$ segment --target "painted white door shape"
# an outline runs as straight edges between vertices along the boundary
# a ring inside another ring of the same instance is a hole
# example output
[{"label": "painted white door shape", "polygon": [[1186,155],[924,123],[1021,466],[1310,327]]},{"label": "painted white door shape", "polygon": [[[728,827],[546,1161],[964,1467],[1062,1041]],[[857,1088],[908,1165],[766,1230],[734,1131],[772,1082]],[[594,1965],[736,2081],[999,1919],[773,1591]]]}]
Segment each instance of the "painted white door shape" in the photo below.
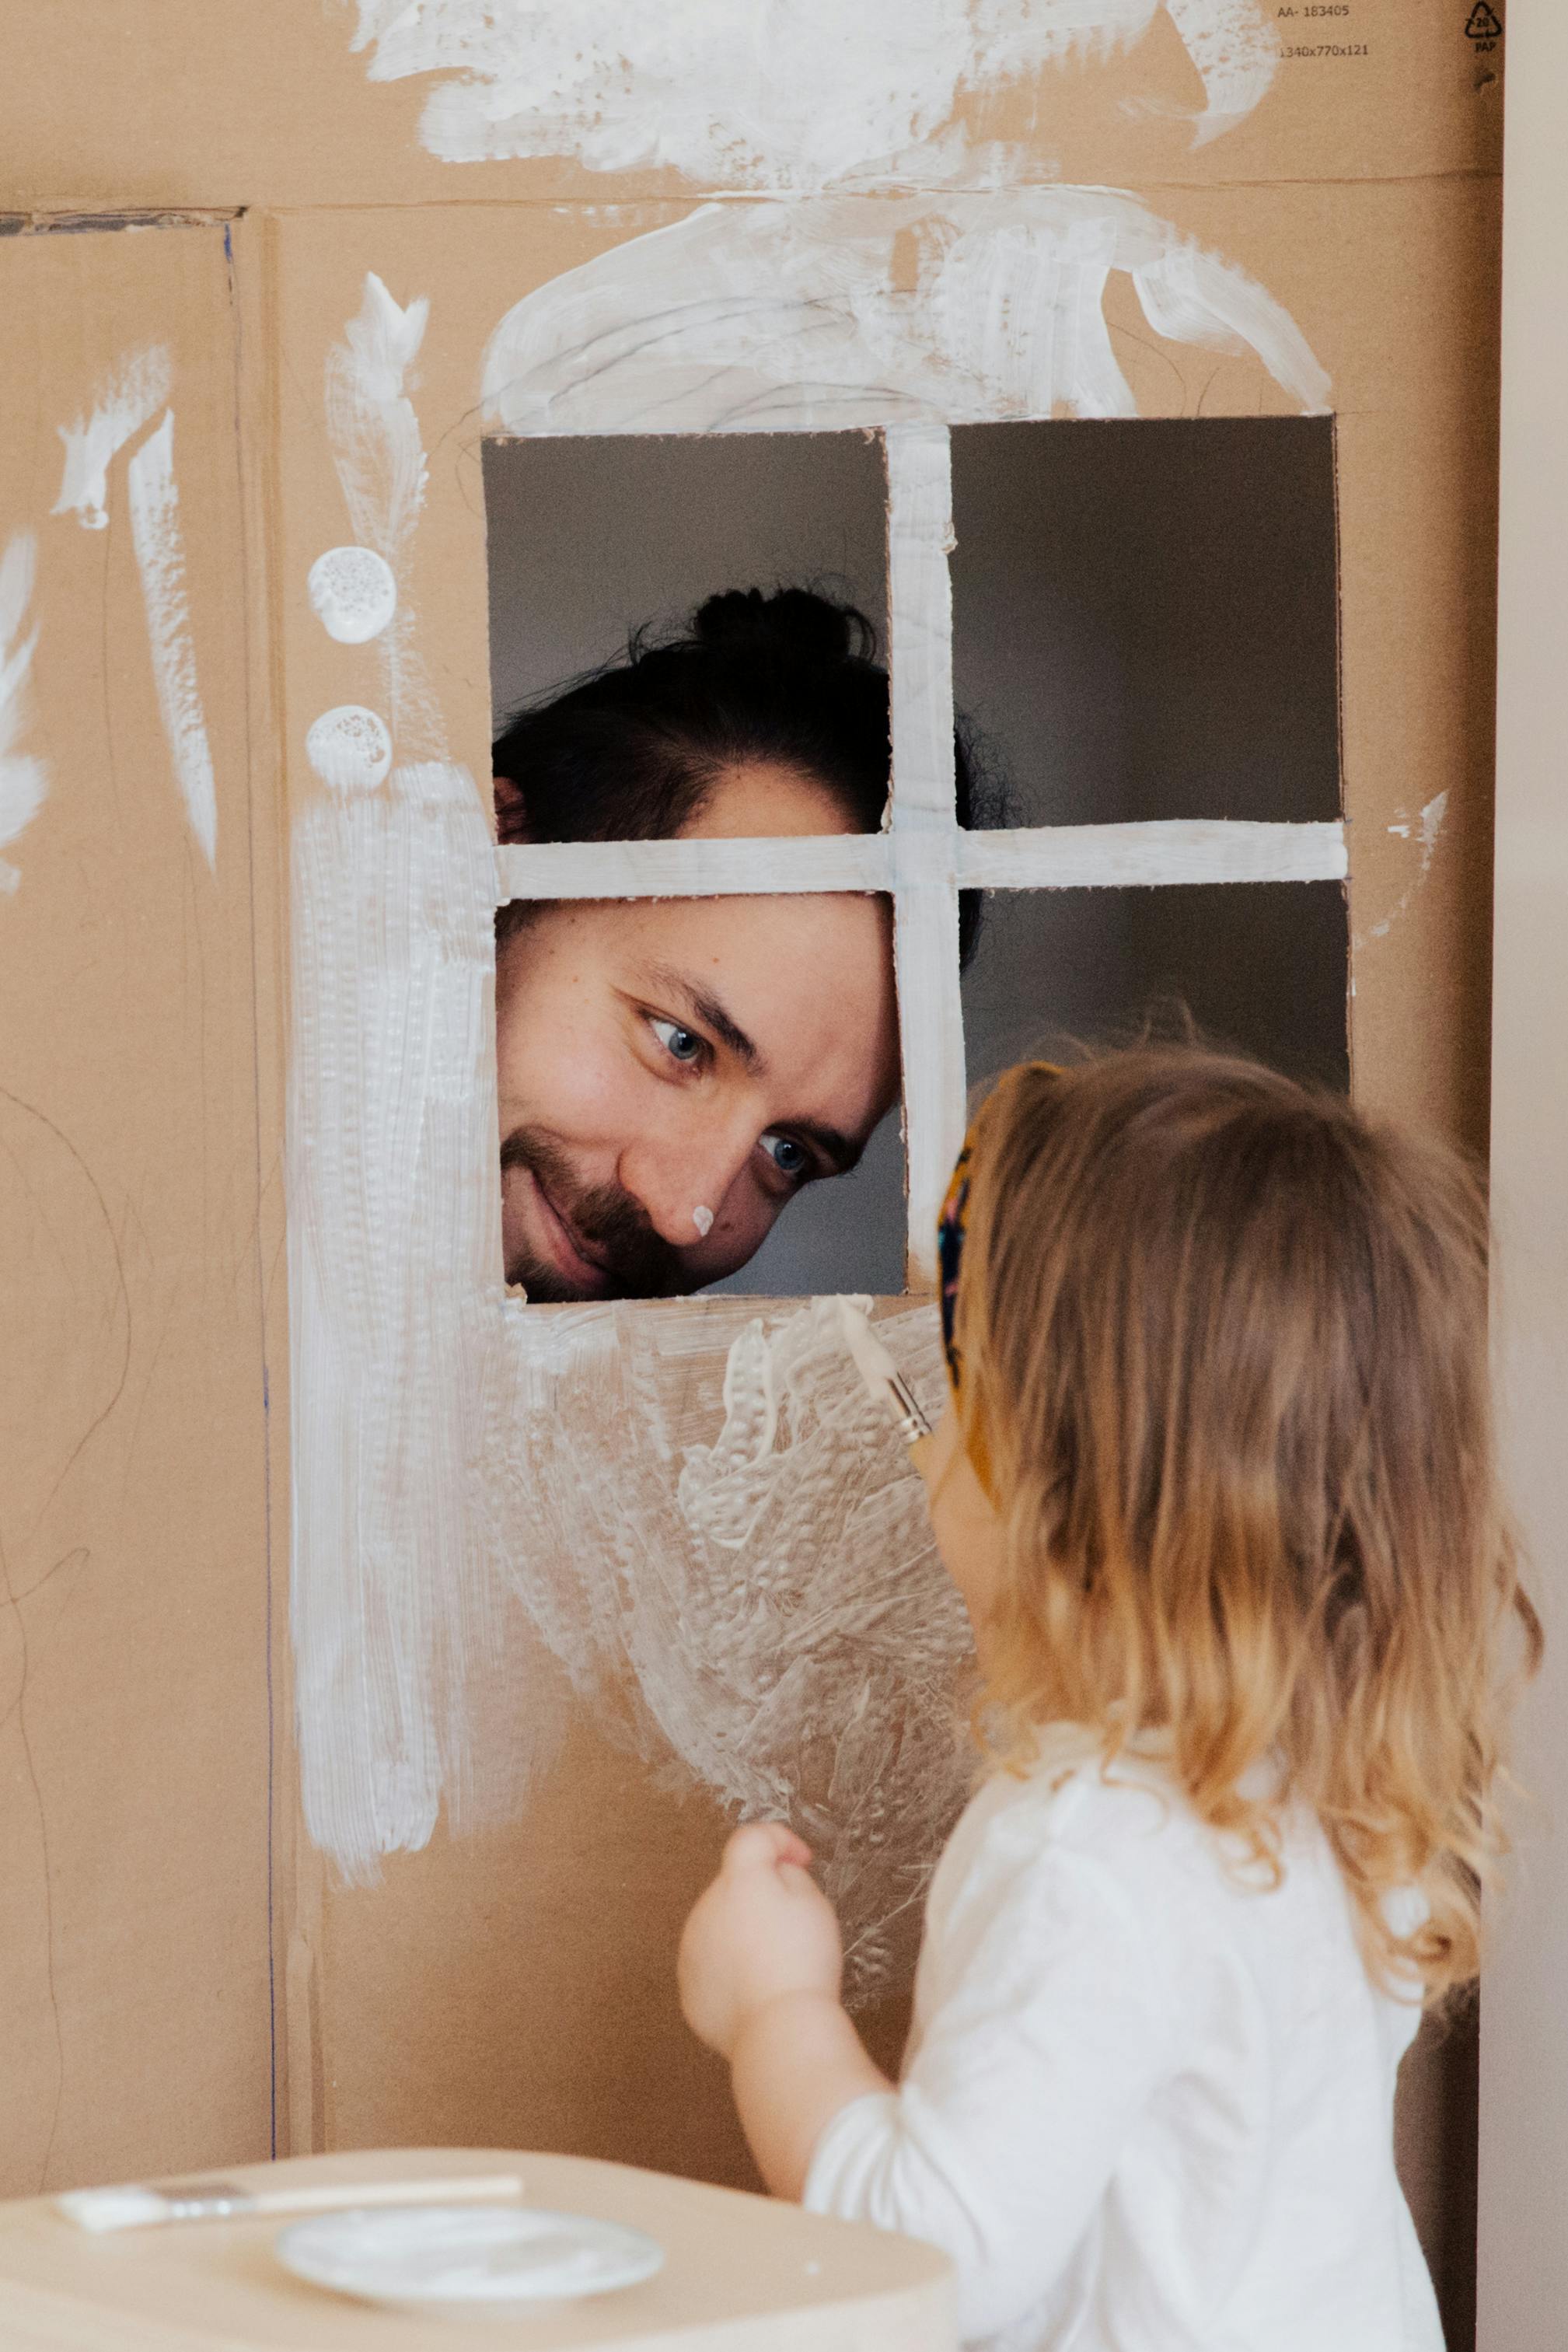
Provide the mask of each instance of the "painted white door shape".
[{"label": "painted white door shape", "polygon": [[[1343,824],[1170,821],[966,832],[955,819],[950,578],[952,425],[1138,414],[1106,317],[1113,287],[1166,344],[1238,359],[1273,413],[1322,412],[1329,383],[1293,321],[1253,279],[1114,191],[1037,187],[993,196],[705,205],[545,281],[490,327],[476,419],[479,435],[868,430],[886,451],[894,788],[885,832],[818,839],[671,841],[494,849],[482,793],[451,752],[411,586],[433,448],[451,438],[462,395],[421,391],[433,312],[417,289],[371,274],[327,357],[327,423],[352,539],[392,573],[392,615],[374,639],[377,709],[358,698],[288,717],[314,772],[295,817],[290,1163],[295,1638],[302,1796],[310,1837],[351,1879],[429,1838],[444,1806],[458,1827],[513,1807],[553,1742],[542,1653],[657,1765],[687,1773],[737,1810],[789,1810],[808,1823],[848,1930],[852,1979],[874,1987],[914,1932],[921,1873],[963,1779],[950,1737],[950,1687],[967,1635],[931,1547],[919,1492],[844,1352],[832,1304],[725,1298],[562,1308],[523,1306],[501,1284],[489,1007],[495,907],[514,898],[882,889],[893,896],[904,1076],[911,1297],[883,1315],[883,1336],[934,1404],[943,1378],[931,1285],[935,1218],[966,1118],[956,917],[959,892],[1344,880]],[[322,516],[298,585],[343,530]]]}]

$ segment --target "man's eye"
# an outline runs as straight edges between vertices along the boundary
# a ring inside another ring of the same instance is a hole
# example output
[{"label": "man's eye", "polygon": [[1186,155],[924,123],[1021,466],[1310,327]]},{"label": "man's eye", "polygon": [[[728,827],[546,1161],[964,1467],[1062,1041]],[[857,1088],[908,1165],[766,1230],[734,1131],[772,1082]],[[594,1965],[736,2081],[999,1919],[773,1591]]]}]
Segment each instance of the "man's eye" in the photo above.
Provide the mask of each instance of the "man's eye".
[{"label": "man's eye", "polygon": [[688,1065],[698,1060],[703,1053],[705,1042],[699,1034],[670,1020],[649,1015],[650,1028],[674,1061]]},{"label": "man's eye", "polygon": [[798,1141],[786,1136],[769,1132],[759,1138],[760,1146],[768,1155],[782,1174],[791,1178],[798,1178],[809,1172],[810,1162],[807,1151]]}]

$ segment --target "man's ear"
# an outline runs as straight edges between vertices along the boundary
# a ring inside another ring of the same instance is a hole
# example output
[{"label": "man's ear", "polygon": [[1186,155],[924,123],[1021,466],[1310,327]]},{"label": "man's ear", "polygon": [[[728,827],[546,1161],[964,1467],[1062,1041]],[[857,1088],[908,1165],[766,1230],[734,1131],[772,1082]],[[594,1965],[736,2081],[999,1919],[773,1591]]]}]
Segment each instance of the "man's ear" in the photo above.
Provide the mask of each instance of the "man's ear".
[{"label": "man's ear", "polygon": [[498,843],[505,845],[527,844],[533,838],[527,823],[524,796],[520,787],[512,779],[497,774],[493,777],[493,790]]}]

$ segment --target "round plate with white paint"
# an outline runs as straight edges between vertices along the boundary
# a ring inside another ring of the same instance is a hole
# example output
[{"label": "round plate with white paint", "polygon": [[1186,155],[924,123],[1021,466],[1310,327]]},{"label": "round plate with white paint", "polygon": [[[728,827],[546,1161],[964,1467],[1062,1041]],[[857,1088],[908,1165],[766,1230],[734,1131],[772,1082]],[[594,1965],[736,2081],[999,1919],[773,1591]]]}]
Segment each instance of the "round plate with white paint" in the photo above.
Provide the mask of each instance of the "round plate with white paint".
[{"label": "round plate with white paint", "polygon": [[640,2284],[663,2267],[664,2248],[642,2232],[593,2217],[511,2206],[451,2204],[348,2210],[317,2217],[282,2231],[276,2243],[277,2259],[294,2275],[313,2284],[385,2306],[471,2317],[486,2314],[515,2316],[528,2305],[592,2295]]}]

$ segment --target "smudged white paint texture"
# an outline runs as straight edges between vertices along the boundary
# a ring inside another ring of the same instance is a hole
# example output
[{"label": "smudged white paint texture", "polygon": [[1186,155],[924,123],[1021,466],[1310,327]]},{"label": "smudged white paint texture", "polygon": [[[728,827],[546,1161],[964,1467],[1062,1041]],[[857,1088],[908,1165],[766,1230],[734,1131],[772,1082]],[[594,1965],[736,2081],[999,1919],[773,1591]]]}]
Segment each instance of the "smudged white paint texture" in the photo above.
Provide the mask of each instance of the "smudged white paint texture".
[{"label": "smudged white paint texture", "polygon": [[346,705],[334,708],[318,717],[308,731],[305,749],[310,766],[324,783],[345,798],[378,788],[392,769],[392,741],[380,715],[363,706]]},{"label": "smudged white paint texture", "polygon": [[325,551],[311,565],[307,586],[312,606],[329,635],[338,642],[351,644],[366,643],[381,634],[393,617],[397,601],[395,575],[383,557],[370,549],[349,545]]},{"label": "smudged white paint texture", "polygon": [[132,455],[128,466],[128,492],[132,537],[143,597],[158,704],[176,779],[191,827],[210,867],[215,867],[217,814],[213,762],[199,689],[185,578],[185,563],[173,462],[173,412],[167,409],[159,425]]},{"label": "smudged white paint texture", "polygon": [[[923,419],[944,424],[1068,412],[1084,417],[1132,417],[1137,406],[1116,354],[1103,304],[1113,272],[1128,279],[1153,331],[1176,342],[1259,360],[1290,399],[1307,412],[1327,407],[1329,379],[1289,313],[1246,272],[1187,238],[1131,195],[1102,189],[1025,188],[998,196],[702,205],[674,226],[626,242],[524,298],[501,322],[486,355],[484,393],[488,423],[506,433],[841,429]],[[916,260],[913,283],[899,282],[894,247]]]},{"label": "smudged white paint texture", "polygon": [[[913,1948],[926,1870],[967,1786],[954,1696],[969,1643],[965,1614],[933,1551],[921,1487],[901,1441],[847,1352],[836,1300],[747,1315],[732,1302],[558,1312],[506,1307],[516,1402],[497,1425],[497,1516],[507,1531],[508,1572],[535,1625],[600,1723],[678,1784],[696,1780],[740,1815],[789,1814],[812,1843],[845,1927],[852,1991],[868,1991]],[[884,1316],[874,1327],[928,1408],[936,1409],[944,1385],[936,1310],[922,1304]]]},{"label": "smudged white paint texture", "polygon": [[660,7],[612,0],[361,0],[354,47],[370,51],[373,80],[437,73],[420,126],[425,145],[448,162],[571,154],[597,172],[670,167],[706,185],[805,193],[843,185],[1002,181],[1040,161],[971,137],[955,118],[963,100],[998,93],[1061,67],[1105,58],[1138,41],[1164,12],[1176,27],[1203,89],[1193,136],[1201,144],[1245,117],[1267,91],[1279,62],[1279,38],[1262,0],[668,0]]},{"label": "smudged white paint texture", "polygon": [[[32,822],[47,793],[47,772],[42,759],[19,750],[27,718],[30,672],[37,638],[37,626],[27,627],[36,574],[36,538],[32,532],[18,532],[11,538],[0,561],[0,850],[10,846]],[[15,866],[0,856],[0,894],[16,890],[22,876]]]},{"label": "smudged white paint texture", "polygon": [[118,452],[147,425],[169,399],[171,371],[169,352],[162,347],[152,347],[122,359],[98,394],[89,416],[58,429],[66,452],[60,493],[51,511],[57,515],[75,513],[84,529],[103,530],[109,522],[108,470]]},{"label": "smudged white paint texture", "polygon": [[[304,1799],[311,1835],[353,1876],[427,1837],[443,1804],[459,1823],[513,1806],[551,1747],[562,1687],[666,1779],[700,1782],[737,1811],[789,1811],[814,1840],[849,1927],[855,1983],[871,1987],[914,1922],[925,1867],[965,1781],[950,1704],[966,1625],[935,1557],[907,1454],[847,1355],[836,1306],[706,1302],[528,1309],[502,1286],[490,1000],[496,897],[689,888],[893,887],[923,905],[914,929],[950,945],[956,880],[1003,852],[955,826],[947,723],[947,424],[957,418],[1134,412],[1103,318],[1109,273],[1126,272],[1156,333],[1256,356],[1297,404],[1321,406],[1327,382],[1294,324],[1254,281],[1113,191],[1026,189],[992,197],[707,205],[540,289],[501,320],[484,364],[485,424],[513,434],[873,427],[887,436],[893,533],[894,827],[883,837],[493,849],[481,794],[451,759],[417,651],[410,560],[426,480],[412,375],[427,318],[376,280],[327,367],[327,414],[354,538],[392,572],[396,616],[377,639],[382,708],[344,704],[302,726],[316,774],[293,836],[294,1040],[289,1118],[297,1681]],[[1013,837],[1011,878],[1110,882],[1343,873],[1339,827],[1082,827]],[[931,1190],[962,1111],[961,1039],[947,1039],[945,1083],[910,1096],[912,1187]],[[926,1403],[941,1397],[939,1320],[925,1303],[883,1314],[876,1328]],[[915,286],[893,268],[895,239],[916,253]],[[935,1020],[957,1019],[946,980]]]},{"label": "smudged white paint texture", "polygon": [[337,466],[357,543],[376,552],[394,574],[399,616],[378,638],[386,712],[347,703],[319,716],[307,730],[308,759],[322,783],[297,817],[292,840],[293,1022],[287,1140],[294,1490],[292,1605],[303,1806],[312,1837],[356,1877],[385,1853],[424,1843],[444,1797],[457,1821],[484,1817],[481,1766],[507,1780],[500,1740],[477,1741],[475,1674],[497,1659],[511,1602],[486,1515],[487,1487],[473,1472],[507,1442],[504,1426],[492,1426],[501,1312],[492,1026],[494,856],[484,807],[470,775],[450,761],[411,635],[405,567],[425,484],[424,454],[409,384],[429,312],[423,299],[402,308],[372,275],[361,310],[328,358],[325,395]]},{"label": "smudged white paint texture", "polygon": [[1449,797],[1446,791],[1423,806],[1414,824],[1402,811],[1397,821],[1387,828],[1391,835],[1408,841],[1414,835],[1417,848],[1417,865],[1414,874],[1390,911],[1371,925],[1365,933],[1353,937],[1353,949],[1360,949],[1370,941],[1385,938],[1401,919],[1427,879],[1446,822]]}]

